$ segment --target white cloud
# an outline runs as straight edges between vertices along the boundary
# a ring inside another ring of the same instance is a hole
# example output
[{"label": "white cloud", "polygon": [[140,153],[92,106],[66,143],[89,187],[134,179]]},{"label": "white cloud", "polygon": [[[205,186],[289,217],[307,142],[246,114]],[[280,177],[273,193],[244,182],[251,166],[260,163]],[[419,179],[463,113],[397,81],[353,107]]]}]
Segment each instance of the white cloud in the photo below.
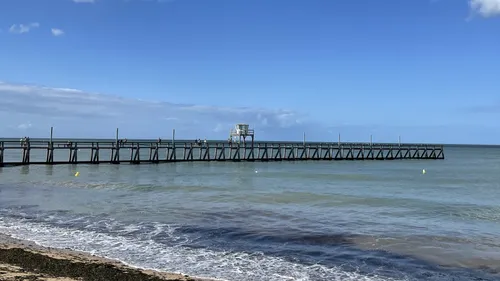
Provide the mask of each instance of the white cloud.
[{"label": "white cloud", "polygon": [[28,129],[32,127],[32,123],[30,122],[26,122],[28,123],[23,123],[18,125],[17,128],[23,130],[24,130]]},{"label": "white cloud", "polygon": [[72,0],[73,2],[78,3],[95,3],[95,0]]},{"label": "white cloud", "polygon": [[[259,139],[287,139],[295,135],[298,140],[312,123],[304,123],[304,115],[294,111],[282,109],[238,108],[199,105],[177,104],[166,102],[152,102],[93,93],[72,89],[35,86],[5,83],[0,82],[0,118],[9,122],[0,122],[0,135],[15,134],[8,129],[21,123],[17,128],[30,128],[30,134],[40,132],[44,137],[50,126],[55,126],[56,135],[70,137],[112,137],[115,128],[119,127],[122,134],[130,138],[135,137],[146,138],[169,137],[172,129],[176,129],[180,138],[192,138],[225,139],[234,124],[244,122],[255,128]],[[31,127],[23,120],[36,120],[37,127]]]},{"label": "white cloud", "polygon": [[500,0],[469,0],[469,4],[471,8],[475,13],[479,14],[484,17],[489,17],[496,16],[500,15]]},{"label": "white cloud", "polygon": [[37,28],[41,25],[39,23],[35,22],[34,23],[24,24],[14,24],[10,27],[9,32],[18,34],[27,33],[31,31],[31,29],[36,28]]},{"label": "white cloud", "polygon": [[213,129],[214,132],[226,132],[228,127],[232,125],[218,123]]},{"label": "white cloud", "polygon": [[64,31],[60,29],[54,28],[53,29],[52,27],[51,32],[54,36],[60,36],[64,35]]}]

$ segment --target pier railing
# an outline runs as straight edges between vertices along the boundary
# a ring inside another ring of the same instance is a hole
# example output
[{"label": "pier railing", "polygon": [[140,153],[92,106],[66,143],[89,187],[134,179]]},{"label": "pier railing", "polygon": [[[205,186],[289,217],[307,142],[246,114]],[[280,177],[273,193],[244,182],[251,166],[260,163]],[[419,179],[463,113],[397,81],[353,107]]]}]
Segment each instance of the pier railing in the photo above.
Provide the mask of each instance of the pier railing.
[{"label": "pier railing", "polygon": [[145,140],[124,141],[100,140],[89,141],[83,140],[0,140],[0,166],[40,164],[72,164],[129,163],[134,164],[147,163],[202,161],[285,161],[324,160],[386,160],[409,159],[444,159],[444,149],[442,145],[428,144],[357,143],[319,142],[275,142],[229,143],[225,141],[210,141],[199,143],[193,141]]}]

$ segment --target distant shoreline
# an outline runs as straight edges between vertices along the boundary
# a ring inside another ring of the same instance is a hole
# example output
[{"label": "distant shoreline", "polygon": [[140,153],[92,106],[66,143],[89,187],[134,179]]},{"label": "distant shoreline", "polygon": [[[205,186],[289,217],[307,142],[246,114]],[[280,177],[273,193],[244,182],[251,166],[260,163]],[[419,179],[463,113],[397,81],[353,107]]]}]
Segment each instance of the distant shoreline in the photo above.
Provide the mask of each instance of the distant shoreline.
[{"label": "distant shoreline", "polygon": [[194,277],[181,274],[138,269],[117,261],[99,257],[89,254],[72,250],[51,248],[39,246],[32,242],[16,239],[4,234],[0,234],[0,280],[10,281],[17,280],[64,281],[91,280],[120,281],[213,281],[217,279]]},{"label": "distant shoreline", "polygon": [[[416,144],[421,145],[440,145],[448,147],[470,147],[493,148],[500,148],[500,144],[471,144],[449,143],[414,142],[404,142],[405,145],[412,145]],[[98,141],[103,142],[115,142],[117,139],[109,138],[68,138],[54,137],[53,141],[57,142],[66,141],[96,142]],[[283,143],[281,144],[290,143],[303,143],[303,140],[278,140],[256,139],[253,143]],[[119,138],[122,139],[126,139],[130,142],[149,142],[154,143],[158,142],[158,138]],[[306,140],[306,143],[311,144],[320,144],[337,143],[337,140]],[[20,140],[21,137],[0,137],[0,141],[16,142]],[[184,143],[195,142],[196,138],[190,139],[181,138],[183,139],[175,139],[175,143]],[[227,142],[227,139],[207,139],[207,143],[212,143]],[[340,141],[345,144],[354,144],[369,143],[369,141]],[[32,136],[31,141],[48,141],[51,139],[47,137],[36,138]],[[166,137],[168,138],[161,138],[162,143],[171,143],[173,139]],[[396,142],[373,142],[379,144],[399,144]]]}]

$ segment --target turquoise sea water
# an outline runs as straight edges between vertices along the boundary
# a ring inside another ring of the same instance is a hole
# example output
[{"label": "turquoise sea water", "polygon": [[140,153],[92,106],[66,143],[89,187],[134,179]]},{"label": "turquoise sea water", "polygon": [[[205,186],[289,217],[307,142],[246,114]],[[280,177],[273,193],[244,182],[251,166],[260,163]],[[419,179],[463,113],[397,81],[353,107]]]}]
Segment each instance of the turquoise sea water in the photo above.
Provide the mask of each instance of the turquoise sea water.
[{"label": "turquoise sea water", "polygon": [[263,163],[175,163],[155,165],[88,165],[36,166],[0,168],[0,232],[35,241],[43,245],[77,249],[121,260],[136,266],[234,280],[500,280],[500,147],[445,147],[446,160],[358,161],[326,161]]}]

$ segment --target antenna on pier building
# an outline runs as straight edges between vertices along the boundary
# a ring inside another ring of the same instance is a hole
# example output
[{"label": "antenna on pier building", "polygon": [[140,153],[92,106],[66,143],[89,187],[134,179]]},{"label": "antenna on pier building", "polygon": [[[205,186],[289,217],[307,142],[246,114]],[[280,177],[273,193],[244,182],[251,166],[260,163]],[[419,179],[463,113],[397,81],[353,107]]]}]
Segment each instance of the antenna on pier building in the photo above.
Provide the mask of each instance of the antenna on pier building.
[{"label": "antenna on pier building", "polygon": [[230,134],[230,140],[234,142],[235,138],[237,139],[240,144],[242,139],[243,139],[243,143],[246,143],[246,138],[249,137],[251,138],[252,145],[254,141],[254,129],[249,129],[249,124],[240,123],[235,125],[234,129],[231,129]]}]

